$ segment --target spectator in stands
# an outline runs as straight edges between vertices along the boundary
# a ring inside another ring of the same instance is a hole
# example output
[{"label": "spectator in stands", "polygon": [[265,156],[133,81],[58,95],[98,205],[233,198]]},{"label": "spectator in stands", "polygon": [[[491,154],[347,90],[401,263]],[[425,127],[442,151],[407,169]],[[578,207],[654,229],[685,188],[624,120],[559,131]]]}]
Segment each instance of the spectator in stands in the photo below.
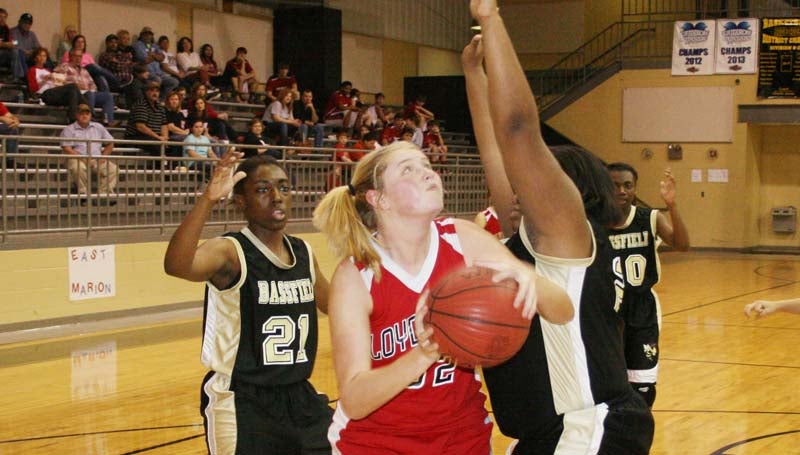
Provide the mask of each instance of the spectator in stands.
[{"label": "spectator in stands", "polygon": [[217,93],[217,89],[212,86],[209,81],[209,75],[205,66],[202,62],[199,54],[193,50],[193,43],[191,39],[185,36],[179,39],[177,48],[178,52],[176,56],[179,69],[185,73],[184,80],[191,84],[199,82],[206,86],[207,89],[215,94]]},{"label": "spectator in stands", "polygon": [[[217,113],[209,103],[206,103],[206,108],[209,118],[213,118],[218,120],[220,126],[224,127],[225,134],[224,135],[227,139],[236,137],[236,133],[228,122],[229,118],[228,114],[224,112]],[[196,83],[193,87],[192,97],[186,104],[187,111],[191,109],[194,105],[197,98],[201,98],[207,101],[210,101],[206,87],[204,85]],[[210,99],[217,98],[213,94]],[[216,124],[214,128],[216,130]]]},{"label": "spectator in stands", "polygon": [[384,127],[382,132],[380,141],[382,146],[388,145],[394,142],[399,139],[402,133],[405,126],[405,121],[400,115],[395,116],[391,125]]},{"label": "spectator in stands", "polygon": [[386,114],[384,109],[385,97],[384,93],[377,93],[375,96],[375,103],[368,108],[361,123],[372,128],[380,129],[389,124],[389,122],[386,117]]},{"label": "spectator in stands", "polygon": [[[104,145],[100,142],[83,142],[88,139],[113,141],[113,138],[103,125],[91,121],[93,109],[89,105],[81,104],[78,108],[78,115],[77,120],[64,128],[59,136],[63,139],[72,139],[61,141],[61,147],[67,155],[97,157],[88,160],[88,168],[86,159],[68,159],[68,170],[72,181],[77,182],[78,191],[81,196],[86,197],[89,192],[89,169],[99,175],[98,192],[109,196],[114,193],[117,181],[118,168],[114,162],[98,157],[110,155],[113,150],[113,142],[109,142]],[[101,204],[109,204],[107,199],[102,199]],[[117,201],[111,200],[109,205],[115,205]],[[82,205],[85,205],[86,199],[82,199]]]},{"label": "spectator in stands", "polygon": [[325,124],[347,128],[351,128],[359,121],[359,109],[353,102],[351,97],[352,83],[349,81],[342,81],[339,90],[333,93],[329,99],[327,104],[324,118]]},{"label": "spectator in stands", "polygon": [[202,44],[200,51],[200,59],[209,77],[209,81],[212,86],[219,89],[227,87],[227,82],[222,72],[214,59],[214,48],[209,44]]},{"label": "spectator in stands", "polygon": [[[133,67],[134,63],[132,54],[127,52],[122,52],[119,47],[119,39],[115,34],[110,34],[105,38],[106,50],[98,56],[98,64],[113,74],[119,84],[119,88],[125,96],[125,99],[130,99],[129,93],[130,85],[133,81]],[[132,106],[132,104],[127,104],[127,106]]]},{"label": "spectator in stands", "polygon": [[364,150],[364,154],[374,151],[379,151],[382,147],[379,142],[380,137],[380,133],[376,131],[371,131],[363,136],[359,142],[355,144],[354,148]]},{"label": "spectator in stands", "polygon": [[180,85],[186,86],[191,83],[185,80],[185,73],[177,66],[177,56],[169,51],[169,40],[167,36],[161,35],[158,40],[158,46],[164,56],[164,60],[161,63],[161,70],[165,73],[173,77],[178,80]]},{"label": "spectator in stands", "polygon": [[132,45],[131,46],[132,38],[130,32],[126,30],[122,29],[117,32],[117,36],[119,40],[119,52],[126,53],[130,54],[131,60],[135,61],[135,54],[136,52]]},{"label": "spectator in stands", "polygon": [[74,25],[70,24],[65,27],[63,37],[60,41],[56,53],[56,61],[61,62],[63,56],[67,54],[72,48],[72,43],[74,39],[78,34],[78,30]]},{"label": "spectator in stands", "polygon": [[424,132],[421,126],[422,122],[421,115],[416,114],[407,120],[407,127],[413,128],[414,132],[411,140],[417,147],[422,148],[424,139]]},{"label": "spectator in stands", "polygon": [[247,59],[247,49],[243,47],[237,48],[235,57],[228,61],[225,68],[225,76],[230,79],[230,83],[238,97],[239,102],[249,102],[251,92],[257,91],[257,86],[258,82],[255,71]]},{"label": "spectator in stands", "polygon": [[[26,74],[28,69],[33,63],[33,51],[38,48],[42,47],[35,33],[31,30],[33,21],[31,13],[24,13],[19,17],[18,25],[10,30],[11,38],[18,52],[19,64],[22,70],[22,74]],[[52,67],[49,61],[46,66]]]},{"label": "spectator in stands", "polygon": [[436,120],[431,120],[428,124],[428,129],[424,136],[422,148],[426,150],[431,163],[439,163],[444,164],[446,161],[446,156],[448,148],[443,139],[441,134],[439,122]]},{"label": "spectator in stands", "polygon": [[306,89],[302,93],[300,100],[294,102],[292,110],[294,117],[301,122],[299,127],[302,137],[303,144],[305,144],[309,136],[309,131],[312,130],[314,134],[314,147],[322,147],[325,135],[324,130],[324,125],[320,123],[316,108],[313,102],[313,93],[310,89]]},{"label": "spectator in stands", "polygon": [[66,83],[66,76],[60,73],[53,73],[45,67],[45,63],[48,59],[48,51],[44,48],[40,48],[35,51],[34,64],[28,71],[27,78],[29,91],[47,105],[52,106],[63,106],[67,107],[67,115],[70,123],[77,121],[77,115],[78,105],[86,102],[80,91],[76,83]]},{"label": "spectator in stands", "polygon": [[11,75],[15,82],[24,77],[26,73],[21,61],[18,50],[12,38],[10,29],[7,24],[8,12],[4,9],[0,7],[0,65],[11,67]]},{"label": "spectator in stands", "polygon": [[[145,98],[136,103],[131,109],[125,134],[126,139],[164,142],[169,139],[166,115],[166,110],[159,103],[160,84],[155,81],[149,81],[145,89]],[[161,148],[159,144],[137,146],[145,150],[147,155],[153,157],[161,157]],[[157,162],[148,163],[152,166],[156,166]]]},{"label": "spectator in stands", "polygon": [[124,52],[120,46],[120,41],[117,35],[113,34],[108,34],[105,39],[106,50],[98,56],[98,63],[105,68],[111,71],[117,78],[123,86],[128,84],[133,80],[132,71],[134,62],[132,53]]},{"label": "spectator in stands", "polygon": [[88,71],[81,66],[83,50],[74,48],[69,52],[70,60],[68,63],[63,63],[54,70],[54,73],[65,75],[65,84],[73,83],[77,85],[82,94],[88,102],[88,105],[94,108],[97,104],[101,104],[105,117],[103,124],[106,126],[115,126],[118,124],[114,120],[114,101],[112,95],[107,91],[99,91]]},{"label": "spectator in stands", "polygon": [[[10,112],[4,104],[0,101],[0,136],[18,136],[19,132],[18,128],[20,123],[19,118]],[[5,143],[5,153],[17,153],[17,141],[13,139],[7,139]],[[0,150],[2,147],[2,142],[0,142]]]},{"label": "spectator in stands", "polygon": [[202,121],[207,128],[208,133],[216,141],[222,143],[229,143],[229,137],[227,132],[225,123],[220,119],[218,115],[208,104],[204,98],[195,98],[189,110],[187,124],[192,125],[197,121]]},{"label": "spectator in stands", "polygon": [[412,101],[405,106],[402,115],[403,118],[410,119],[414,117],[414,115],[419,115],[422,121],[420,125],[423,130],[427,129],[427,122],[434,119],[434,114],[425,108],[426,98],[424,95],[417,95]]},{"label": "spectator in stands", "polygon": [[87,70],[92,77],[99,90],[105,92],[111,91],[120,92],[120,80],[109,70],[97,64],[91,54],[86,51],[86,38],[82,35],[76,35],[73,40],[70,51],[63,55],[60,63],[65,63],[69,62],[71,50],[82,50],[83,52],[80,64]]},{"label": "spectator in stands", "polygon": [[151,27],[143,27],[140,33],[137,41],[133,45],[136,61],[146,63],[148,66],[149,79],[160,83],[161,87],[160,99],[165,99],[167,94],[176,88],[179,84],[178,79],[164,72],[161,67],[161,63],[166,59],[161,50],[154,42],[154,35]]},{"label": "spectator in stands", "polygon": [[185,165],[191,169],[202,169],[206,181],[211,173],[212,166],[208,163],[196,160],[208,158],[216,159],[217,157],[211,147],[211,140],[204,134],[206,129],[204,122],[200,119],[192,120],[191,127],[191,133],[184,138],[183,154],[184,158],[195,158],[192,160],[187,160]]},{"label": "spectator in stands", "polygon": [[349,139],[347,132],[345,128],[338,128],[336,131],[336,143],[333,148],[337,149],[334,155],[334,164],[328,178],[327,187],[327,191],[342,185],[342,182],[349,182],[349,166],[345,167],[342,163],[353,163],[354,161],[351,157],[347,144]]},{"label": "spectator in stands", "polygon": [[280,138],[278,142],[279,145],[289,145],[289,138],[297,131],[301,124],[301,122],[293,116],[292,106],[293,94],[291,88],[285,87],[279,92],[278,98],[269,105],[263,117],[265,123],[269,134],[274,135],[279,134]]},{"label": "spectator in stands", "polygon": [[280,150],[272,148],[267,148],[266,145],[274,145],[274,141],[270,140],[268,136],[264,135],[264,124],[260,119],[254,118],[249,125],[249,131],[244,139],[243,144],[248,145],[261,145],[265,147],[261,148],[248,148],[242,149],[245,159],[260,154],[266,154],[278,159],[282,159],[282,153]]},{"label": "spectator in stands", "polygon": [[409,126],[405,126],[402,131],[399,140],[413,143],[413,138],[415,130],[414,128]]},{"label": "spectator in stands", "polygon": [[269,77],[267,81],[265,90],[267,99],[266,104],[268,105],[277,100],[280,90],[286,87],[290,88],[295,99],[299,99],[300,95],[298,89],[296,78],[290,74],[290,67],[288,63],[282,62],[278,64],[278,72]]},{"label": "spectator in stands", "polygon": [[142,62],[138,62],[133,65],[133,79],[131,83],[125,91],[126,105],[130,107],[145,98],[145,89],[149,81],[149,76],[148,65]]},{"label": "spectator in stands", "polygon": [[[182,142],[190,132],[187,126],[187,118],[181,107],[180,97],[177,91],[174,91],[167,96],[165,104],[168,134],[169,141],[174,142]],[[182,149],[178,146],[171,145],[167,149],[167,155],[173,157],[182,156]]]},{"label": "spectator in stands", "polygon": [[179,98],[182,112],[185,116],[188,115],[188,108],[187,91],[186,87],[180,86],[173,92],[177,94]]}]

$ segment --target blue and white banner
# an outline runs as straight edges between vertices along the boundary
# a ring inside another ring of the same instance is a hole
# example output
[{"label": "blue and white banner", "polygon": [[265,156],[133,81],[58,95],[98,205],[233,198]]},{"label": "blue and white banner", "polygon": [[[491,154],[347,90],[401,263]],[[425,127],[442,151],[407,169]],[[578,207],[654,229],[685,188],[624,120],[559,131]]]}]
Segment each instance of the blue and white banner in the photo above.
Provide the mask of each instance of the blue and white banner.
[{"label": "blue and white banner", "polygon": [[716,55],[715,74],[755,74],[757,67],[757,63],[759,43],[759,19],[748,18],[746,19],[718,19],[716,29],[717,33],[716,42]]},{"label": "blue and white banner", "polygon": [[704,75],[713,74],[715,66],[715,51],[716,23],[713,19],[708,21],[676,21],[674,25],[672,66],[672,75]]}]

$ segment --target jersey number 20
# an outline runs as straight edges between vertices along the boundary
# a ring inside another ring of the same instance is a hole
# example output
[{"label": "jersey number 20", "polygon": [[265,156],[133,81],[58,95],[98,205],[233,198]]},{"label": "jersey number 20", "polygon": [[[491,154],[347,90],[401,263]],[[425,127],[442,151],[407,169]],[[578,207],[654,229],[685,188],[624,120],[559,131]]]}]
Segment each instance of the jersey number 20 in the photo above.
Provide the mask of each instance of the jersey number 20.
[{"label": "jersey number 20", "polygon": [[[309,317],[306,313],[298,317],[297,324],[290,316],[272,316],[262,325],[262,332],[266,337],[262,344],[263,358],[264,365],[287,365],[306,362],[308,361],[305,349],[305,345],[309,334]],[[291,346],[297,336],[299,336],[299,347],[296,356]]]}]

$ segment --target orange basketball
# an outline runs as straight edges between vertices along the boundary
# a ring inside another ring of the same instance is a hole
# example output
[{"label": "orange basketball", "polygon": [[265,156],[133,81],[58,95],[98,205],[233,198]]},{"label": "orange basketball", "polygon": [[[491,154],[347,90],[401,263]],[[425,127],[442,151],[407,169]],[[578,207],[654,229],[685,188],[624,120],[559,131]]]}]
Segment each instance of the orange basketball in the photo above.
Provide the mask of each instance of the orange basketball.
[{"label": "orange basketball", "polygon": [[521,310],[512,306],[518,288],[517,281],[507,279],[494,284],[491,277],[497,272],[487,268],[475,266],[460,268],[451,272],[435,284],[431,290],[427,304],[429,308],[423,322],[433,327],[433,341],[437,342],[441,353],[454,359],[459,366],[472,367],[479,365],[489,367],[497,365],[509,359],[519,351],[528,335],[530,327],[530,321],[521,316]]}]

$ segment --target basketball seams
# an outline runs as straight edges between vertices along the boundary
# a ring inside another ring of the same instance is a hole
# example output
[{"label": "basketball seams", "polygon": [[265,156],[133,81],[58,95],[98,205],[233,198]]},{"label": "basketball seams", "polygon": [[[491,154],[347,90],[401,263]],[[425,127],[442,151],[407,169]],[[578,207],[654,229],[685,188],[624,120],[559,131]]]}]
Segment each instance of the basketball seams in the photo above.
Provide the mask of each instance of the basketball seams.
[{"label": "basketball seams", "polygon": [[[441,334],[449,340],[452,345],[465,352],[473,356],[477,359],[493,362],[499,360],[504,360],[504,357],[499,357],[501,356],[494,357],[480,354],[466,348],[450,336],[435,323],[431,325]],[[469,362],[461,362],[462,366],[476,366]],[[460,362],[454,361],[454,364],[458,364]],[[476,362],[476,365],[481,363],[483,362]]]},{"label": "basketball seams", "polygon": [[[431,307],[430,313],[432,314],[435,313],[442,316],[449,317],[475,323],[495,326],[512,328],[516,329],[529,330],[529,325],[518,325],[496,321],[488,320],[476,317],[469,317],[461,315],[451,313],[444,311],[439,310],[435,310]],[[430,320],[430,317],[427,319]]]},{"label": "basketball seams", "polygon": [[[464,289],[453,291],[449,294],[435,294],[440,289],[436,289],[432,291],[431,296],[432,299],[444,299],[451,298],[465,292],[470,292],[475,290],[484,289],[493,289],[497,288],[510,290],[516,293],[519,286],[513,285],[504,285],[500,282],[492,285],[480,285]],[[446,286],[440,286],[440,288]]]}]

